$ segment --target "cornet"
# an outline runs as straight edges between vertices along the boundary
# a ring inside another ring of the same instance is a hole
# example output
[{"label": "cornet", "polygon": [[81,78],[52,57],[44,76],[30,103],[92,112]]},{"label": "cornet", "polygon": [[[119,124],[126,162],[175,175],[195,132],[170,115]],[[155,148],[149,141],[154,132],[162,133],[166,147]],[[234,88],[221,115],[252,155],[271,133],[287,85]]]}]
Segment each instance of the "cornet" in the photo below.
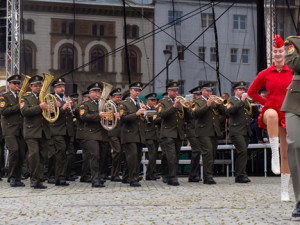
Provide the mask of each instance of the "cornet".
[{"label": "cornet", "polygon": [[227,106],[229,102],[229,101],[218,96],[214,95],[210,95],[209,98],[213,100],[211,101],[213,101],[217,104],[224,104],[222,105]]},{"label": "cornet", "polygon": [[192,102],[187,100],[185,97],[181,96],[177,96],[175,99],[175,100],[179,99],[180,104],[185,108],[189,108],[193,109],[195,107],[195,103]]}]

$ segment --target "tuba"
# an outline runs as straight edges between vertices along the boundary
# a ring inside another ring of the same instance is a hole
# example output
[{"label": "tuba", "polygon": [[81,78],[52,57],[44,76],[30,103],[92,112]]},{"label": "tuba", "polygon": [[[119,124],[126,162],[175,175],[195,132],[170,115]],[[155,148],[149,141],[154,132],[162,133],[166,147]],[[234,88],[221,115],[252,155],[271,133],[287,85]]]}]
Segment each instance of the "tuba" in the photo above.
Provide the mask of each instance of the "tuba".
[{"label": "tuba", "polygon": [[21,89],[19,90],[19,94],[18,99],[19,97],[19,104],[20,102],[22,97],[26,92],[27,90],[29,85],[29,81],[31,77],[27,75],[22,74],[22,75],[24,78],[24,79]]},{"label": "tuba", "polygon": [[113,86],[110,84],[103,82],[103,90],[101,95],[99,105],[99,109],[98,107],[99,112],[106,112],[107,114],[106,118],[101,118],[100,122],[102,126],[105,130],[112,130],[116,127],[117,123],[117,119],[118,120],[114,115],[117,111],[117,110],[115,106],[110,100],[108,101],[106,101],[110,93]]},{"label": "tuba", "polygon": [[42,103],[44,102],[48,104],[49,108],[47,110],[43,110],[42,114],[45,119],[49,122],[53,123],[54,122],[58,119],[59,113],[59,107],[55,107],[55,102],[57,102],[57,100],[55,96],[51,94],[46,94],[46,92],[47,90],[54,78],[51,74],[43,73],[44,77],[44,82],[42,88],[40,92],[39,98],[39,102]]}]

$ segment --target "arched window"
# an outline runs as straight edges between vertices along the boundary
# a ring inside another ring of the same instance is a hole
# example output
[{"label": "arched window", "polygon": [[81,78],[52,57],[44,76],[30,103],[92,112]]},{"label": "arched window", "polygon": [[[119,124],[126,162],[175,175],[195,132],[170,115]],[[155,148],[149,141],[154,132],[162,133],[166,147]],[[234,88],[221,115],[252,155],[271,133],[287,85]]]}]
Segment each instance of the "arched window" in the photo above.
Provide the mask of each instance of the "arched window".
[{"label": "arched window", "polygon": [[75,26],[74,28],[74,23],[72,22],[70,23],[69,24],[69,34],[74,34]]},{"label": "arched window", "polygon": [[66,22],[63,22],[61,25],[61,33],[66,34],[67,30],[67,26]]},{"label": "arched window", "polygon": [[33,33],[34,31],[34,27],[33,22],[30,18],[28,21],[27,19],[27,30],[25,30],[29,33]]},{"label": "arched window", "polygon": [[92,27],[92,35],[95,36],[97,35],[97,24],[93,24]]},{"label": "arched window", "polygon": [[74,62],[74,58],[73,49],[71,46],[63,46],[65,47],[61,48],[60,55],[60,69],[62,70],[66,70],[68,71],[73,69]]},{"label": "arched window", "polygon": [[139,34],[139,30],[138,26],[134,25],[133,27],[132,25],[131,36],[133,38],[138,38]]},{"label": "arched window", "polygon": [[100,36],[104,36],[105,34],[105,25],[100,25]]},{"label": "arched window", "polygon": [[[137,54],[134,50],[130,49],[132,50],[128,50],[129,62],[130,72],[133,74],[137,74],[138,72]],[[124,56],[124,65],[125,65],[124,67],[125,71],[123,72],[127,73],[127,67],[126,58],[126,54],[124,54],[125,58]]]},{"label": "arched window", "polygon": [[21,50],[21,70],[25,72],[26,72],[33,69],[33,52],[32,47],[28,45],[24,45]]},{"label": "arched window", "polygon": [[91,72],[94,72],[101,73],[105,72],[105,55],[104,51],[100,48],[94,48],[91,52],[91,61],[94,61],[91,64]]}]

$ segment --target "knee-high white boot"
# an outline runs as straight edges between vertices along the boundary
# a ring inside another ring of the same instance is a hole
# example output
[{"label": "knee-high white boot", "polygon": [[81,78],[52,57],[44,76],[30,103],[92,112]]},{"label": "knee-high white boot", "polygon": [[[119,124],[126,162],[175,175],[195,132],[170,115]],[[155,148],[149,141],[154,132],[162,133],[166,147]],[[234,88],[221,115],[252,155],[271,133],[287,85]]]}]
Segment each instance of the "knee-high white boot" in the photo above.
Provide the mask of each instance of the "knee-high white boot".
[{"label": "knee-high white boot", "polygon": [[279,152],[279,138],[277,137],[272,137],[274,138],[269,138],[270,142],[271,149],[272,153],[272,157],[271,164],[272,172],[277,175],[281,174],[280,173],[280,169]]},{"label": "knee-high white boot", "polygon": [[290,201],[288,190],[288,187],[290,178],[290,174],[281,174],[281,201]]}]

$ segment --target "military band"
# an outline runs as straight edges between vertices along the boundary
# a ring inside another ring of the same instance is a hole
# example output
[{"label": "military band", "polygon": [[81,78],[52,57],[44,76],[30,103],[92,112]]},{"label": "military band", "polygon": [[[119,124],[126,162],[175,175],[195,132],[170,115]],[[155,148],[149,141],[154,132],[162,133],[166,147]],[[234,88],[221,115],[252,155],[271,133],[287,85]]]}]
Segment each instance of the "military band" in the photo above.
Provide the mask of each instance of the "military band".
[{"label": "military band", "polygon": [[[251,131],[249,127],[252,117],[251,107],[245,94],[245,82],[238,82],[233,88],[235,94],[227,105],[217,101],[212,96],[214,85],[209,83],[193,88],[190,92],[193,96],[191,105],[185,104],[186,99],[178,96],[179,83],[173,82],[166,85],[166,94],[158,101],[156,93],[150,93],[145,96],[146,104],[139,99],[143,86],[142,82],[136,82],[130,85],[128,90],[122,96],[122,89],[116,88],[111,90],[109,103],[115,106],[117,111],[112,116],[117,119],[116,126],[108,131],[100,121],[109,119],[109,114],[99,109],[99,103],[109,100],[102,98],[103,84],[99,82],[89,85],[86,91],[82,93],[82,102],[78,104],[78,93],[73,94],[69,98],[65,94],[65,78],[58,78],[52,82],[53,94],[56,98],[55,107],[59,108],[59,114],[55,121],[47,121],[43,113],[52,106],[40,99],[39,95],[43,86],[43,78],[37,75],[30,78],[29,83],[31,91],[23,95],[19,102],[19,95],[21,79],[21,75],[16,75],[7,79],[9,90],[0,97],[0,110],[2,122],[2,130],[9,153],[9,169],[8,178],[11,187],[25,186],[21,180],[22,166],[25,156],[26,143],[29,151],[30,186],[39,189],[44,189],[43,180],[45,163],[49,154],[48,167],[48,182],[61,186],[68,186],[67,180],[73,181],[77,178],[74,170],[75,162],[75,153],[78,148],[82,149],[82,166],[80,182],[91,182],[92,187],[104,187],[105,179],[109,174],[112,182],[128,183],[132,187],[140,187],[140,170],[143,146],[148,148],[147,154],[148,160],[146,175],[144,174],[146,180],[157,180],[162,176],[164,183],[175,186],[179,185],[177,174],[180,150],[186,135],[192,149],[189,182],[200,182],[200,154],[203,158],[204,184],[217,184],[213,178],[214,170],[214,163],[218,142],[218,138],[221,134],[219,117],[227,115],[229,119],[229,131],[230,137],[237,150],[236,171],[236,183],[250,183],[246,173],[247,157],[247,148]],[[161,163],[159,172],[155,161],[159,158],[159,145],[162,151],[160,155]],[[125,159],[124,168],[121,168],[122,159]],[[79,146],[74,148],[74,142]],[[111,163],[111,169],[107,166]]]}]

